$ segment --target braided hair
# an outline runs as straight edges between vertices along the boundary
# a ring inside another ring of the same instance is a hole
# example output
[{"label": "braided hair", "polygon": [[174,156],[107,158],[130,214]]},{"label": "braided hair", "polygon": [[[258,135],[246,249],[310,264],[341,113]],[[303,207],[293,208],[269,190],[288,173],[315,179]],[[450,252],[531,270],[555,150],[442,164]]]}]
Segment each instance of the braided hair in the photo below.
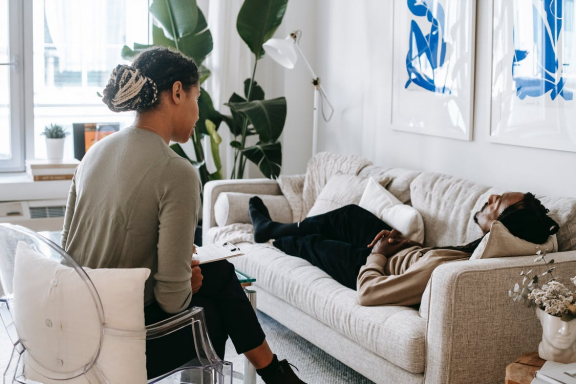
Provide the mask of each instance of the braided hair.
[{"label": "braided hair", "polygon": [[157,108],[160,104],[159,94],[164,91],[170,91],[176,81],[180,81],[185,92],[198,83],[200,75],[198,68],[194,60],[173,49],[159,46],[150,48],[140,53],[131,65],[118,65],[112,72],[108,83],[103,93],[103,101],[113,112],[134,111],[141,113]]},{"label": "braided hair", "polygon": [[[532,243],[541,244],[545,243],[550,236],[558,232],[559,226],[554,220],[547,215],[549,211],[532,193],[525,193],[523,199],[516,203],[508,207],[501,213],[497,219],[515,236]],[[462,246],[456,246],[440,247],[435,249],[447,249],[456,250],[468,253],[473,253],[484,237]]]}]

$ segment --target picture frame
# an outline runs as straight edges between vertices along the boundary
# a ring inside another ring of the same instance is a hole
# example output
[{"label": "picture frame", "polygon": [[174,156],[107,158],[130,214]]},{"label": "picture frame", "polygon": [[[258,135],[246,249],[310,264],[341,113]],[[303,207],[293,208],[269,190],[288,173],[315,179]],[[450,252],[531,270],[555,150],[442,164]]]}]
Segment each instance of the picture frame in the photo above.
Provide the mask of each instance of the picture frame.
[{"label": "picture frame", "polygon": [[575,25],[576,10],[572,1],[568,4],[567,0],[493,0],[491,103],[491,119],[489,141],[504,144],[576,152],[576,36]]},{"label": "picture frame", "polygon": [[120,123],[73,123],[74,158],[81,161],[86,153],[92,145],[107,136],[120,130]]},{"label": "picture frame", "polygon": [[392,105],[391,124],[394,130],[444,137],[468,141],[472,140],[473,130],[476,0],[394,0]]}]

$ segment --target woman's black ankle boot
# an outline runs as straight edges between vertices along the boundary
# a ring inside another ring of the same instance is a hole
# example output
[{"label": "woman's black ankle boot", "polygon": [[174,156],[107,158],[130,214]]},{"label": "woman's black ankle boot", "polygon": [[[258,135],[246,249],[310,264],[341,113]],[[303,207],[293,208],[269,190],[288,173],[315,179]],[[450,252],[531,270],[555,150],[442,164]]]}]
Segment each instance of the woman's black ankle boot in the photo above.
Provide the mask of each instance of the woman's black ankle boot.
[{"label": "woman's black ankle boot", "polygon": [[291,365],[286,360],[278,361],[277,357],[275,354],[271,363],[267,367],[257,370],[257,372],[261,377],[266,384],[307,384],[299,379],[296,375],[292,369]]}]

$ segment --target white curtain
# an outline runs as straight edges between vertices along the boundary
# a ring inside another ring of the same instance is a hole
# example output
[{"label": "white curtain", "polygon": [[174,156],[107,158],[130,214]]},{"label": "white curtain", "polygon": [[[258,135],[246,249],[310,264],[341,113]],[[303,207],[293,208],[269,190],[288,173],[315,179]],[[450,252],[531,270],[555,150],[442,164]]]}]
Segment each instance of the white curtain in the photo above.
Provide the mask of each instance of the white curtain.
[{"label": "white curtain", "polygon": [[[121,38],[124,34],[123,24],[119,22],[125,19],[125,8],[112,1],[102,0],[83,1],[71,0],[45,0],[45,13],[47,28],[56,49],[56,55],[59,59],[59,70],[78,72],[83,70],[83,65],[88,67],[84,70],[93,71],[106,71],[111,66],[107,62],[108,45],[121,43]],[[112,15],[117,16],[111,20]],[[120,55],[116,54],[114,60]]]},{"label": "white curtain", "polygon": [[[214,49],[205,62],[205,66],[211,70],[211,76],[203,86],[209,93],[216,109],[223,114],[230,114],[229,108],[224,106],[234,91],[244,98],[244,80],[251,76],[254,62],[254,56],[240,37],[236,29],[236,22],[239,11],[244,0],[198,0],[198,5],[206,17],[214,42]],[[233,164],[233,152],[229,144],[234,138],[226,124],[222,123],[218,131],[223,140],[220,149],[224,177],[229,179]],[[207,163],[209,172],[213,172],[215,169],[210,155],[209,142],[205,146],[205,152],[208,159]]]}]

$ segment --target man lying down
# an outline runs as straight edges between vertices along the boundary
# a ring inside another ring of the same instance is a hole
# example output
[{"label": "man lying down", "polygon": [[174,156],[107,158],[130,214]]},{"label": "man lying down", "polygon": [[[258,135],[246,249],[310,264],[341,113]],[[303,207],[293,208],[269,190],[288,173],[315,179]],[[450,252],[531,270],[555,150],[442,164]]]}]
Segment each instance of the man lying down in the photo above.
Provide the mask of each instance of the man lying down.
[{"label": "man lying down", "polygon": [[[385,305],[418,305],[434,269],[445,262],[468,259],[480,244],[483,237],[465,245],[444,247],[426,247],[407,238],[370,212],[357,205],[348,205],[327,213],[310,217],[298,223],[279,223],[271,220],[268,210],[260,198],[251,197],[249,207],[249,214],[255,230],[255,241],[261,243],[274,239],[273,245],[289,255],[303,258],[324,271],[337,281],[345,286],[358,291],[359,303],[366,306]],[[473,217],[485,236],[489,232],[493,221],[497,220],[503,224],[512,235],[535,244],[543,244],[560,229],[558,224],[547,215],[548,211],[532,193],[509,192],[502,195],[491,195],[482,209]]]}]

